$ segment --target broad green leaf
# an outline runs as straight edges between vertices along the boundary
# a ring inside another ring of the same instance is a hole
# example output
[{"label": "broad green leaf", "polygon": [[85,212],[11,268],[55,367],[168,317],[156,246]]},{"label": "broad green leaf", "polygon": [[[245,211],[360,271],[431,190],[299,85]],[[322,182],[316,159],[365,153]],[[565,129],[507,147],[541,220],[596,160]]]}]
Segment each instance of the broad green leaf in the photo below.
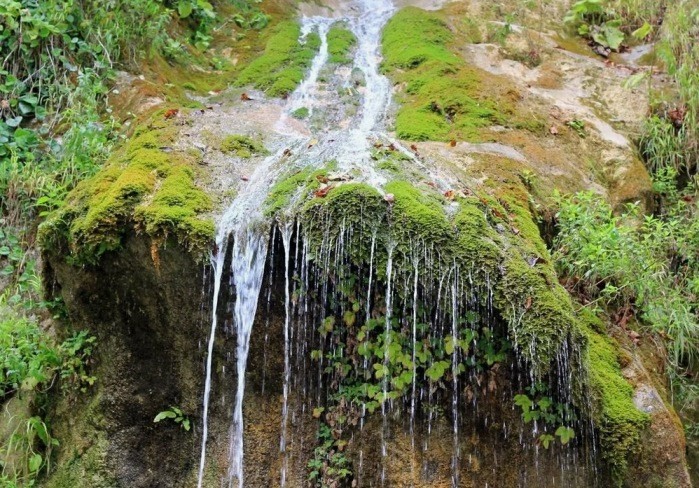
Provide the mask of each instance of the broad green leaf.
[{"label": "broad green leaf", "polygon": [[184,19],[188,17],[192,14],[194,6],[190,1],[186,0],[181,0],[177,6],[179,16]]},{"label": "broad green leaf", "polygon": [[173,412],[169,410],[161,412],[155,417],[154,422],[156,423],[161,421],[165,419],[172,419],[176,418],[177,415]]}]

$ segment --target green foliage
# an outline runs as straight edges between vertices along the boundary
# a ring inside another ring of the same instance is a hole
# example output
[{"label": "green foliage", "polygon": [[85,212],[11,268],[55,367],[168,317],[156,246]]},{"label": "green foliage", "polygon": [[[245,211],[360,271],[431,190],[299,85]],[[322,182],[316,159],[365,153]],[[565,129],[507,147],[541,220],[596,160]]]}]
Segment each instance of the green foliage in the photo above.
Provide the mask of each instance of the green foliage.
[{"label": "green foliage", "polygon": [[329,57],[329,62],[342,65],[350,64],[352,60],[349,55],[353,48],[356,44],[357,40],[354,34],[348,29],[346,25],[335,23],[330,29],[327,36]]},{"label": "green foliage", "polygon": [[269,154],[262,142],[245,135],[229,135],[224,138],[221,144],[221,150],[225,153],[232,153],[241,158],[249,158],[255,155],[265,155]]},{"label": "green foliage", "polygon": [[315,33],[309,34],[305,39],[301,39],[301,32],[300,25],[295,22],[287,21],[279,24],[267,43],[264,53],[258,58],[249,64],[240,74],[236,82],[237,86],[251,85],[266,92],[271,97],[284,97],[290,94],[301,82],[314,57],[320,46],[320,37]]},{"label": "green foliage", "polygon": [[[61,344],[56,344],[39,326],[35,320],[26,317],[7,307],[1,307],[0,312],[0,395],[0,404],[14,397],[21,398],[39,397],[47,393],[59,378],[63,389],[69,393],[78,390],[84,391],[96,381],[87,371],[96,340],[85,332],[76,333]],[[0,458],[12,459],[13,471],[0,470],[0,481],[14,483],[18,486],[32,486],[36,477],[44,470],[48,469],[51,456],[51,449],[59,444],[51,435],[48,427],[41,417],[33,416],[24,421],[18,422],[16,428],[0,447]]]},{"label": "green foliage", "polygon": [[673,189],[674,173],[668,172],[665,179],[656,182],[656,189],[666,191],[670,202],[663,216],[646,216],[638,223],[638,208],[630,205],[622,215],[615,216],[608,204],[592,193],[584,193],[563,200],[558,216],[560,232],[557,237],[555,259],[561,272],[577,281],[576,291],[612,307],[634,307],[646,326],[669,339],[670,363],[677,369],[695,365],[699,357],[699,321],[696,297],[699,281],[699,262],[696,251],[699,245],[699,225],[696,218],[697,206],[692,197],[687,198]]},{"label": "green foliage", "polygon": [[696,173],[699,159],[699,46],[696,42],[696,37],[699,33],[699,10],[693,1],[681,0],[668,7],[660,34],[657,51],[660,58],[675,81],[676,90],[669,92],[651,92],[653,115],[646,123],[640,142],[641,150],[651,171],[656,172],[668,168],[690,175]]},{"label": "green foliage", "polygon": [[309,473],[308,480],[313,487],[320,488],[329,488],[341,485],[346,480],[351,479],[352,474],[350,461],[343,452],[346,442],[335,438],[336,435],[328,424],[324,423],[320,425],[317,435],[319,444],[314,450],[314,457],[309,461],[308,465]]},{"label": "green foliage", "polygon": [[522,393],[514,396],[514,404],[520,408],[525,423],[537,422],[542,424],[543,433],[538,436],[538,441],[546,450],[557,437],[564,446],[576,436],[574,430],[566,425],[575,421],[576,417],[569,404],[565,404],[554,401],[551,397],[545,395],[548,386],[542,384],[534,384],[526,389],[528,394]]},{"label": "green foliage", "polygon": [[164,420],[171,420],[182,428],[186,431],[190,431],[191,427],[191,422],[188,416],[185,415],[182,410],[178,407],[171,406],[167,409],[158,413],[154,419],[154,423],[158,423]]}]

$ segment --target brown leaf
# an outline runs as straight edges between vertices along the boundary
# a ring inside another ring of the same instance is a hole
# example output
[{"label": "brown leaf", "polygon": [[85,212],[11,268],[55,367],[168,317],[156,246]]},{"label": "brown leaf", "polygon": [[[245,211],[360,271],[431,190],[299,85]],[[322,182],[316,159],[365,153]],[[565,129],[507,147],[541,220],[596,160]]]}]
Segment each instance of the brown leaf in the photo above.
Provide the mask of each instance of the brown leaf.
[{"label": "brown leaf", "polygon": [[415,144],[411,144],[410,148],[413,152],[418,153],[418,148]]},{"label": "brown leaf", "polygon": [[288,148],[284,150],[283,155],[285,157],[291,156],[292,155],[292,151]]},{"label": "brown leaf", "polygon": [[549,128],[550,135],[558,135],[559,133],[559,132],[558,128],[554,125]]},{"label": "brown leaf", "polygon": [[329,180],[327,176],[323,175],[317,175],[316,178],[320,183],[324,184],[328,183]]},{"label": "brown leaf", "polygon": [[531,296],[529,296],[526,301],[525,304],[525,310],[529,310],[531,308],[532,304],[532,300],[533,300]]},{"label": "brown leaf", "polygon": [[320,189],[314,192],[315,197],[319,198],[323,198],[327,196],[327,195],[334,187],[334,185],[330,185]]},{"label": "brown leaf", "polygon": [[451,140],[450,143],[450,147],[456,147],[457,143],[457,141],[455,140]]},{"label": "brown leaf", "polygon": [[242,93],[240,97],[241,101],[252,101],[253,99],[246,93]]},{"label": "brown leaf", "polygon": [[177,109],[170,109],[165,112],[164,117],[167,120],[171,119],[175,117],[179,114],[179,110]]},{"label": "brown leaf", "polygon": [[445,192],[444,195],[447,200],[452,201],[455,199],[456,195],[455,191],[453,190],[449,190]]}]

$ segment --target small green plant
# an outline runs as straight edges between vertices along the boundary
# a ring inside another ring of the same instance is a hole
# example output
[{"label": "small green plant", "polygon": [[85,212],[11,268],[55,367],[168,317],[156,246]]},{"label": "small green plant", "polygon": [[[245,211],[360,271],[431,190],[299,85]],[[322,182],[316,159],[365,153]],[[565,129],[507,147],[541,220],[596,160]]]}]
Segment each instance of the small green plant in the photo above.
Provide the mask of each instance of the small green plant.
[{"label": "small green plant", "polygon": [[308,479],[312,486],[319,488],[327,488],[338,486],[343,482],[351,478],[352,474],[350,461],[343,452],[346,441],[338,440],[334,438],[332,430],[326,423],[320,425],[317,437],[320,444],[314,451],[314,457],[308,462],[309,474]]},{"label": "small green plant", "polygon": [[577,119],[573,119],[565,124],[572,129],[577,133],[579,137],[584,138],[586,137],[585,125],[584,121]]},{"label": "small green plant", "polygon": [[527,393],[515,395],[514,400],[515,405],[520,408],[525,423],[540,422],[544,424],[544,432],[538,438],[538,443],[547,449],[557,437],[562,445],[568,444],[575,436],[574,430],[566,425],[572,422],[575,418],[570,406],[556,402],[549,396],[543,394],[546,390],[546,385],[536,384],[525,389]]},{"label": "small green plant", "polygon": [[182,428],[186,431],[189,431],[191,428],[191,422],[188,416],[185,415],[181,409],[177,407],[172,406],[166,410],[162,411],[156,415],[154,419],[154,423],[158,423],[165,420],[171,420]]}]

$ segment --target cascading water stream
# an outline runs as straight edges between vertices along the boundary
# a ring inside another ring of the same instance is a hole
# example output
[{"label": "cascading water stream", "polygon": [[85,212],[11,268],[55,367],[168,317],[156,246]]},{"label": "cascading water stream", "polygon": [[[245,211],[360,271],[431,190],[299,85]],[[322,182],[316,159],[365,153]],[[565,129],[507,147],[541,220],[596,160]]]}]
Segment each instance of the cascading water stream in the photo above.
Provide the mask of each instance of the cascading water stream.
[{"label": "cascading water stream", "polygon": [[[230,447],[229,486],[242,488],[244,483],[243,476],[243,447],[244,443],[243,406],[245,387],[245,375],[251,335],[264,275],[264,270],[267,256],[268,232],[260,232],[252,227],[246,227],[235,235],[233,251],[233,275],[236,292],[235,309],[235,320],[237,335],[237,388]],[[233,484],[237,479],[237,485]]]}]

